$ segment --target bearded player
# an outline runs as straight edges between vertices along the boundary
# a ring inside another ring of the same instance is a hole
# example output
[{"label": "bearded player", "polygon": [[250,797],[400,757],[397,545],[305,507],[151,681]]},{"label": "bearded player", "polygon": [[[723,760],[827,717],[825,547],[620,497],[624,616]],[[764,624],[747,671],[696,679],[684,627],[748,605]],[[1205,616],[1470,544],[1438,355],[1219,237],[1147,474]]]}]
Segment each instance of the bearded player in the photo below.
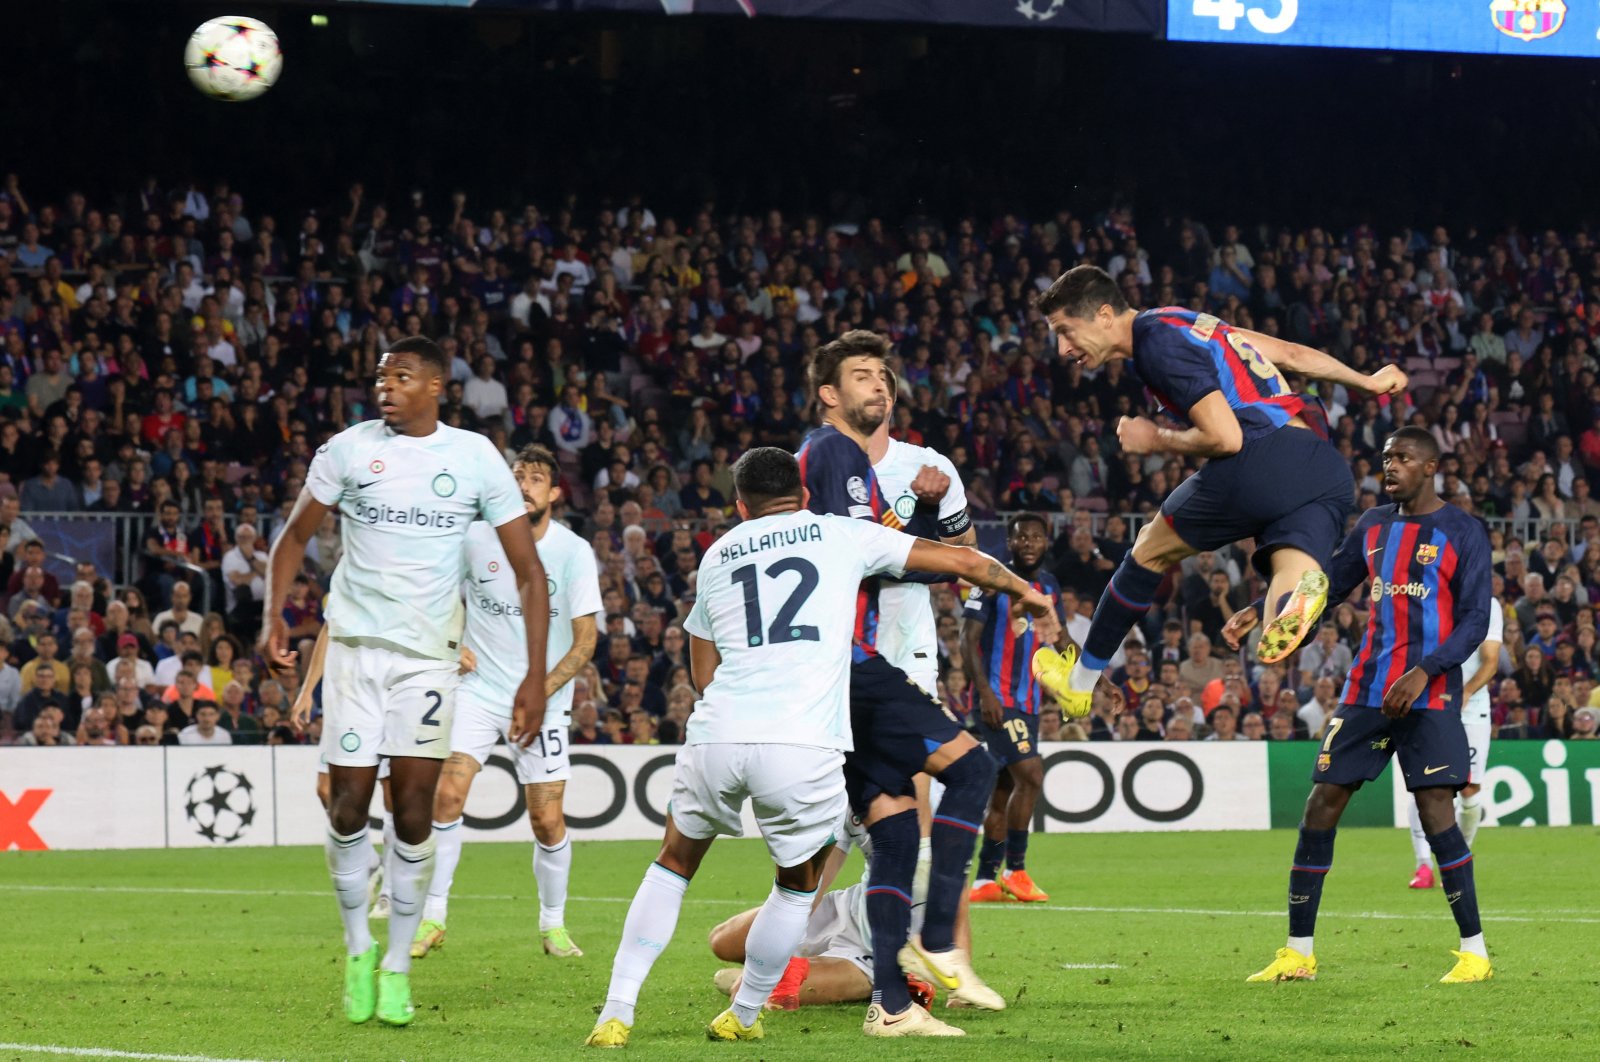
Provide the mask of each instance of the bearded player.
[{"label": "bearded player", "polygon": [[[522,450],[513,469],[548,579],[550,605],[546,657],[552,664],[543,683],[548,704],[544,726],[529,747],[509,747],[518,782],[522,783],[534,836],[533,870],[539,899],[539,931],[544,952],[560,959],[583,955],[565,927],[564,915],[573,852],[564,822],[563,795],[571,770],[567,746],[574,677],[593,658],[601,600],[596,563],[590,545],[551,515],[561,496],[557,458],[544,446],[529,445]],[[510,729],[512,700],[518,676],[524,672],[526,635],[510,566],[492,529],[480,522],[468,530],[463,590],[468,604],[463,639],[475,665],[461,684],[450,739],[450,755],[443,768],[434,807],[436,862],[420,925],[410,951],[415,958],[445,943],[449,893],[461,854],[463,810],[474,779]]]}]

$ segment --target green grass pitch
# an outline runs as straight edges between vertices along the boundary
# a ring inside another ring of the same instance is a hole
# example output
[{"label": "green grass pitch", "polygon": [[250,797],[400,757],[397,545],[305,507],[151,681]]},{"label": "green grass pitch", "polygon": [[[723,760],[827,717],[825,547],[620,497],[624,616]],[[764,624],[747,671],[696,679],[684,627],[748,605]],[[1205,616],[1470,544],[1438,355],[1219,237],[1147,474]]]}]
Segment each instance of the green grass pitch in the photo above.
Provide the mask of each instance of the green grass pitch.
[{"label": "green grass pitch", "polygon": [[[717,964],[704,943],[710,926],[765,896],[770,878],[758,841],[724,842],[716,846],[690,891],[676,935],[645,988],[629,1054],[648,1059],[701,1059],[717,1054],[752,1059],[1144,1059],[1370,1059],[1381,1057],[1600,1058],[1600,906],[1595,906],[1596,829],[1486,829],[1478,838],[1477,880],[1496,979],[1480,986],[1438,986],[1457,936],[1442,894],[1408,891],[1409,845],[1402,831],[1352,829],[1340,835],[1318,929],[1319,982],[1279,986],[1243,983],[1284,942],[1286,878],[1293,832],[1044,836],[1033,839],[1029,869],[1053,897],[1045,907],[987,906],[973,912],[977,968],[1012,1004],[1005,1013],[940,1012],[968,1030],[965,1040],[882,1042],[860,1036],[861,1006],[822,1007],[769,1016],[762,1043],[708,1044],[701,1029],[725,1004],[710,982]],[[528,845],[468,844],[458,877],[447,946],[413,969],[418,1019],[409,1029],[346,1025],[339,1004],[342,946],[321,851],[306,849],[0,854],[0,884],[8,922],[0,958],[0,1059],[39,1060],[44,1046],[237,1059],[550,1059],[578,1057],[601,998],[628,901],[655,845],[597,841],[577,846],[568,924],[587,957],[559,962],[539,953]]]}]

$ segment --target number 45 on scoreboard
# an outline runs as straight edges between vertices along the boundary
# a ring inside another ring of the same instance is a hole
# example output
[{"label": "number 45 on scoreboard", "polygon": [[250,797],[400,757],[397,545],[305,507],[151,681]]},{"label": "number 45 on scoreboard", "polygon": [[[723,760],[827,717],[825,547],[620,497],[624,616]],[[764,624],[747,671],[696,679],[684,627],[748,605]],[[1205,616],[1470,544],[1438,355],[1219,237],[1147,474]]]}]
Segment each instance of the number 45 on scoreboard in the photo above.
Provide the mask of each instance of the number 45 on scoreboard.
[{"label": "number 45 on scoreboard", "polygon": [[1258,7],[1247,8],[1241,0],[1193,0],[1192,11],[1195,16],[1201,18],[1217,18],[1219,30],[1230,31],[1236,29],[1239,18],[1246,17],[1253,28],[1259,32],[1267,34],[1276,34],[1284,32],[1292,26],[1298,14],[1298,0],[1278,0],[1278,13],[1270,17],[1265,9]]}]

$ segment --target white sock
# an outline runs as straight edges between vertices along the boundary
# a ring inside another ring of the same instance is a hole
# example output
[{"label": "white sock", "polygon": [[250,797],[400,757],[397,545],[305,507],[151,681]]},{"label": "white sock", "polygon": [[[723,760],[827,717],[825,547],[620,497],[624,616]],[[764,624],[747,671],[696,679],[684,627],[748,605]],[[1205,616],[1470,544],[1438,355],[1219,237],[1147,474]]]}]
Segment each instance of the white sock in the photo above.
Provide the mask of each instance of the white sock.
[{"label": "white sock", "polygon": [[381,969],[389,972],[408,973],[411,965],[410,946],[422,919],[423,900],[433,870],[434,841],[431,835],[420,844],[412,845],[397,838],[387,858],[387,877],[391,890],[391,909],[388,949],[382,960]]},{"label": "white sock", "polygon": [[453,884],[453,878],[460,859],[463,841],[462,818],[458,817],[452,821],[443,823],[436,821],[432,823],[435,854],[431,881],[428,889],[422,917],[442,924],[447,921],[449,893]]},{"label": "white sock", "polygon": [[364,829],[363,834],[367,842],[369,875],[382,873],[382,855],[372,837],[370,829]]},{"label": "white sock", "polygon": [[1408,814],[1411,839],[1413,846],[1415,867],[1431,867],[1431,848],[1420,820],[1420,813],[1415,800],[1408,800]]},{"label": "white sock", "polygon": [[[397,840],[395,830],[393,813],[385,809],[383,816],[382,836],[385,854],[392,850]],[[380,897],[387,899],[392,899],[392,893],[387,873],[380,889]]]},{"label": "white sock", "polygon": [[328,829],[325,840],[326,860],[339,905],[348,955],[362,955],[371,948],[373,942],[367,920],[367,891],[370,872],[366,855],[370,847],[366,840],[367,831],[364,827],[354,835],[345,836]]},{"label": "white sock", "polygon": [[1459,950],[1463,952],[1468,953],[1487,959],[1486,946],[1482,932],[1470,937],[1462,937]]},{"label": "white sock", "polygon": [[1303,937],[1289,936],[1287,942],[1286,946],[1304,955],[1309,956],[1313,954],[1313,936],[1307,936]]},{"label": "white sock", "polygon": [[1079,661],[1074,665],[1069,680],[1070,689],[1074,692],[1092,692],[1103,674],[1102,670],[1091,669],[1085,666],[1080,656]]},{"label": "white sock", "polygon": [[599,1018],[601,1023],[614,1018],[631,1027],[634,1023],[634,1012],[640,990],[653,964],[669,943],[675,930],[688,880],[652,862],[647,870],[628,911],[617,953],[614,960],[605,1003]]},{"label": "white sock", "polygon": [[540,909],[539,928],[543,931],[563,926],[572,858],[571,835],[564,835],[561,841],[551,848],[536,841],[533,857],[533,871],[536,881]]},{"label": "white sock", "polygon": [[1458,814],[1459,824],[1463,837],[1469,848],[1472,846],[1475,836],[1484,816],[1480,792],[1469,796],[1461,796]]},{"label": "white sock", "polygon": [[747,1028],[755,1023],[767,999],[780,980],[790,960],[804,940],[815,892],[795,892],[775,884],[751,925],[745,944],[746,956],[742,980],[731,1004],[739,1022]]}]

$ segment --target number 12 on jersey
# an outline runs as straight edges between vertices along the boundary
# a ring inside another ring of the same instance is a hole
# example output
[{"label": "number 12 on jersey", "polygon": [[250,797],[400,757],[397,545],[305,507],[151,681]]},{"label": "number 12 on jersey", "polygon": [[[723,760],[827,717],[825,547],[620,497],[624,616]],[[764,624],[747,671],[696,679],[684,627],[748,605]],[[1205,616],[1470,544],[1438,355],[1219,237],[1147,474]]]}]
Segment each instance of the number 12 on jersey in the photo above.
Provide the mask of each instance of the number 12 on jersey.
[{"label": "number 12 on jersey", "polygon": [[741,585],[743,591],[747,632],[747,646],[756,647],[765,644],[820,640],[817,626],[797,624],[795,620],[799,611],[819,584],[819,575],[814,565],[804,558],[789,557],[778,561],[766,568],[764,573],[768,580],[775,580],[788,573],[794,572],[799,578],[780,607],[769,628],[764,627],[759,587],[758,567],[754,563],[742,566],[730,572],[730,578]]}]

